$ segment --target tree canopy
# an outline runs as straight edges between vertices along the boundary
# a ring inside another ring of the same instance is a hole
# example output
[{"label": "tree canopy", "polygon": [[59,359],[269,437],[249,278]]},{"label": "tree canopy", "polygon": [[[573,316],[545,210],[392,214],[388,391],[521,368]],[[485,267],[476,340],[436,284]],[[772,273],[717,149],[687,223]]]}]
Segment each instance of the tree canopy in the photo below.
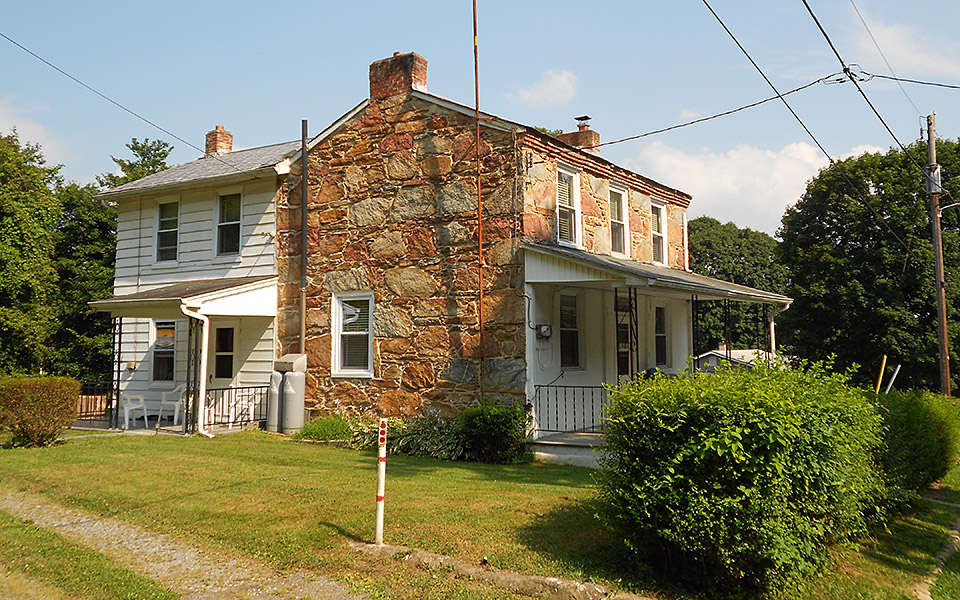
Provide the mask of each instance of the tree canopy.
[{"label": "tree canopy", "polygon": [[[786,268],[778,261],[776,240],[766,233],[739,227],[732,222],[722,223],[713,217],[703,216],[689,221],[689,244],[691,269],[695,272],[726,281],[783,294],[786,290],[787,275]],[[729,340],[732,348],[757,348],[766,331],[766,325],[762,318],[762,309],[757,305],[731,301],[729,305]],[[698,315],[699,335],[697,353],[716,348],[725,338],[725,316],[722,301],[702,302]]]},{"label": "tree canopy", "polygon": [[136,138],[132,138],[131,143],[125,145],[134,155],[133,160],[118,158],[111,155],[111,159],[120,169],[122,173],[105,173],[97,176],[97,183],[104,188],[113,188],[163,170],[167,168],[166,160],[173,149],[172,145],[165,141],[146,138],[141,142]]},{"label": "tree canopy", "polygon": [[[779,255],[791,273],[787,293],[796,300],[784,316],[781,341],[793,347],[791,351],[803,358],[822,359],[835,355],[838,369],[860,364],[859,381],[874,382],[884,353],[891,364],[903,364],[897,386],[939,388],[938,350],[929,200],[925,193],[924,176],[918,165],[926,163],[926,143],[919,142],[907,148],[907,153],[898,150],[849,158],[821,171],[808,185],[803,197],[784,214]],[[943,244],[946,268],[948,321],[956,322],[960,252],[960,216],[954,208],[943,214]],[[945,188],[960,199],[960,151],[957,142],[939,141],[937,151]],[[957,329],[950,330],[950,352],[957,352]],[[956,386],[958,372],[954,371],[953,381]]]},{"label": "tree canopy", "polygon": [[52,233],[61,213],[60,204],[53,190],[60,184],[59,167],[47,167],[38,146],[20,142],[15,130],[8,134],[0,134],[0,373],[37,373],[49,360],[49,339],[56,326],[56,315],[50,308],[57,278],[54,262],[55,245]]}]

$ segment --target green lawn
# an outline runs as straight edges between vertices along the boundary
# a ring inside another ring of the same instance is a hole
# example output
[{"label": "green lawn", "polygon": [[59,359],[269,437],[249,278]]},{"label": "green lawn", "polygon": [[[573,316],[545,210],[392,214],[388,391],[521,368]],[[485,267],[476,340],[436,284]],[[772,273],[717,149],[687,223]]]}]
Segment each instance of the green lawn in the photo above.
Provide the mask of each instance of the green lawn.
[{"label": "green lawn", "polygon": [[132,572],[99,553],[73,543],[53,532],[39,528],[0,511],[0,598],[70,598],[100,600],[118,599],[141,600],[174,600],[180,596],[155,581]]},{"label": "green lawn", "polygon": [[[347,540],[373,541],[377,462],[375,454],[325,446],[300,444],[258,431],[207,439],[164,436],[82,437],[49,449],[0,451],[0,485],[41,493],[61,502],[131,521],[215,551],[258,558],[280,569],[309,568],[344,581],[376,598],[509,598],[515,596],[454,575],[409,567],[404,561],[363,556],[345,547]],[[595,581],[633,592],[660,586],[643,570],[630,569],[623,547],[600,527],[593,515],[591,471],[581,468],[540,465],[494,466],[390,456],[387,468],[385,541],[453,556],[478,564],[485,555],[494,568]],[[910,598],[906,590],[933,567],[933,556],[942,544],[948,526],[960,516],[960,509],[926,502],[917,513],[897,520],[884,535],[838,556],[835,570],[791,595],[796,600]],[[946,479],[944,493],[960,488],[960,469]]]}]

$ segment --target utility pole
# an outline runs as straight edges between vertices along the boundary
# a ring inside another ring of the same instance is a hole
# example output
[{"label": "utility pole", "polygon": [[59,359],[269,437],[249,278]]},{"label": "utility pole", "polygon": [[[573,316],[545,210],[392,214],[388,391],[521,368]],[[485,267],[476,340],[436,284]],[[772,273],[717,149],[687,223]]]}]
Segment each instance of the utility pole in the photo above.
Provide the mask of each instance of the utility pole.
[{"label": "utility pole", "polygon": [[935,126],[935,113],[927,116],[928,156],[928,164],[926,170],[926,190],[930,198],[931,221],[935,256],[935,290],[937,301],[938,331],[940,355],[939,360],[941,388],[941,393],[949,396],[951,392],[945,289],[943,253],[942,248],[940,219],[939,196],[942,191],[940,169],[936,157]]}]

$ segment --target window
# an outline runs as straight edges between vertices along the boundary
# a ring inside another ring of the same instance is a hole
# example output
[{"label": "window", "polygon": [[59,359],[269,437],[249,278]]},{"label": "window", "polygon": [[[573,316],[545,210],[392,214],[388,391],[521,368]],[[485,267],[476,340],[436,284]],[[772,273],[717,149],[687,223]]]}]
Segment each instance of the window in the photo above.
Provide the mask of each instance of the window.
[{"label": "window", "polygon": [[668,354],[666,308],[662,306],[655,306],[655,362],[656,366],[668,366]]},{"label": "window", "polygon": [[349,377],[373,377],[373,362],[372,358],[373,340],[372,329],[373,295],[369,292],[336,293],[333,298],[332,317],[332,330],[333,334],[332,347],[332,371],[334,376]]},{"label": "window", "polygon": [[611,189],[609,194],[610,216],[611,238],[611,252],[624,255],[628,254],[627,249],[627,241],[626,206],[625,207],[626,191]]},{"label": "window", "polygon": [[231,327],[226,328],[216,328],[215,333],[215,353],[214,376],[218,379],[232,379],[234,375],[233,361],[235,329]]},{"label": "window", "polygon": [[667,247],[666,243],[665,208],[663,205],[651,204],[651,226],[653,250],[653,261],[657,263],[666,263],[666,255]]},{"label": "window", "polygon": [[578,296],[574,295],[560,294],[560,313],[559,324],[561,368],[581,368],[580,350]]},{"label": "window", "polygon": [[219,209],[217,235],[217,255],[219,256],[239,253],[240,247],[241,217],[241,194],[219,196]]},{"label": "window", "polygon": [[175,348],[176,323],[173,321],[155,322],[155,337],[153,353],[153,380],[174,382]]},{"label": "window", "polygon": [[579,245],[580,236],[579,227],[579,178],[575,173],[567,172],[558,168],[557,181],[557,237],[558,241],[575,245]]},{"label": "window", "polygon": [[176,261],[177,257],[178,237],[179,203],[177,202],[158,204],[157,246],[156,251],[156,261]]}]

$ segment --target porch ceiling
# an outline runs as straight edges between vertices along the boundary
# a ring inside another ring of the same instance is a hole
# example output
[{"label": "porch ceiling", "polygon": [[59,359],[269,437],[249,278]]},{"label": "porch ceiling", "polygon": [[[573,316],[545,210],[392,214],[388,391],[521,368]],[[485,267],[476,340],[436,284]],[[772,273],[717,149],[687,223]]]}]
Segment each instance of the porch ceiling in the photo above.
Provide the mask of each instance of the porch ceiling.
[{"label": "porch ceiling", "polygon": [[260,276],[198,280],[167,285],[149,290],[89,303],[97,310],[110,313],[115,317],[146,318],[174,318],[183,316],[180,307],[186,306],[206,316],[255,316],[276,317],[276,276]]},{"label": "porch ceiling", "polygon": [[525,282],[530,283],[574,284],[587,283],[624,287],[644,288],[650,292],[680,293],[697,295],[700,300],[731,300],[778,305],[787,308],[792,302],[791,298],[775,293],[727,282],[690,272],[645,263],[630,259],[596,254],[550,242],[538,241],[525,241],[522,245],[525,255]]}]

